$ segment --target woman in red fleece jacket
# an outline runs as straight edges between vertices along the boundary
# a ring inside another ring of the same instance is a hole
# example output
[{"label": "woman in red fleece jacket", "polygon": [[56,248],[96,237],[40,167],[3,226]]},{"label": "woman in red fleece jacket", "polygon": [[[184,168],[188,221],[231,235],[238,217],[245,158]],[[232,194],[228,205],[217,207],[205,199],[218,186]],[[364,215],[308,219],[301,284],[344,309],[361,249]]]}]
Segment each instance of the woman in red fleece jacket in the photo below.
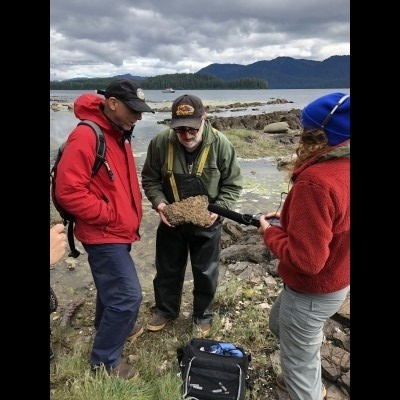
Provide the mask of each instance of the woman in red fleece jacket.
[{"label": "woman in red fleece jacket", "polygon": [[320,350],[323,338],[323,328],[325,321],[338,311],[347,296],[350,286],[350,96],[343,93],[331,93],[315,100],[303,109],[301,119],[303,130],[291,172],[292,186],[279,215],[281,226],[271,226],[266,218],[276,213],[270,213],[261,217],[258,231],[263,237],[264,242],[279,260],[278,272],[284,283],[283,289],[272,306],[269,318],[269,328],[280,341],[280,357],[282,373],[277,376],[277,385],[287,391],[292,400],[319,400],[327,395],[321,379],[321,369]]}]

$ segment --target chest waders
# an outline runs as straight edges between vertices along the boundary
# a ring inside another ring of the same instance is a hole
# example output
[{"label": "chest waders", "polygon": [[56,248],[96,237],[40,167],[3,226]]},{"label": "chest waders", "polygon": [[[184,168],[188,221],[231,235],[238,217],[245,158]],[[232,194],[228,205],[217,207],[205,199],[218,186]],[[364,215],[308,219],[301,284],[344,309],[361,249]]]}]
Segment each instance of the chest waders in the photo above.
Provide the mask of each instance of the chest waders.
[{"label": "chest waders", "polygon": [[[153,281],[156,305],[156,313],[168,318],[177,318],[180,310],[183,286],[189,254],[191,262],[193,278],[193,312],[192,316],[193,322],[198,324],[202,322],[209,323],[213,320],[211,308],[214,298],[218,281],[220,250],[221,226],[220,222],[215,222],[212,226],[205,228],[189,224],[180,225],[172,228],[162,223],[158,225],[156,244],[156,276]],[[169,179],[169,185],[163,184],[166,197],[170,203],[182,200],[190,196],[203,195],[208,195],[208,191],[200,179],[211,145],[206,145],[202,150],[196,173],[190,174],[176,174],[172,173],[174,153],[173,144],[169,141],[167,159],[167,175]],[[166,186],[171,186],[168,191]]]},{"label": "chest waders", "polygon": [[[191,196],[202,195],[208,195],[208,192],[199,178],[202,174],[211,144],[206,145],[201,152],[199,164],[195,175],[191,174],[178,174],[176,179],[172,170],[173,166],[174,150],[173,142],[169,141],[168,145],[167,172],[167,176],[169,176],[169,181],[172,191],[173,201],[176,202]],[[176,180],[178,180],[179,186],[179,192],[178,189]],[[170,197],[167,201],[171,202]]]}]

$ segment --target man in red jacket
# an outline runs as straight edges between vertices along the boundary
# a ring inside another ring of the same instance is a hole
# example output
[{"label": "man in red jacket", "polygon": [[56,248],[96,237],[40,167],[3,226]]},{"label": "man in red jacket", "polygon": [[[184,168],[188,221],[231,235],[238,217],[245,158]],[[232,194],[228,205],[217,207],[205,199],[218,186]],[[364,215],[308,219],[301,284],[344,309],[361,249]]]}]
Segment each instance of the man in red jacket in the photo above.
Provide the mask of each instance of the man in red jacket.
[{"label": "man in red jacket", "polygon": [[105,96],[105,99],[95,94],[84,94],[77,98],[74,104],[74,114],[80,120],[88,119],[93,121],[99,125],[105,135],[107,164],[112,173],[103,165],[95,176],[90,176],[96,154],[96,137],[91,128],[84,125],[77,126],[70,134],[58,167],[56,194],[59,203],[76,218],[74,234],[81,243],[88,254],[88,260],[97,292],[96,307],[94,324],[96,331],[91,354],[90,364],[96,372],[101,365],[111,374],[128,380],[137,376],[137,372],[133,366],[121,361],[121,354],[125,341],[134,339],[143,332],[143,327],[136,323],[142,298],[142,290],[130,252],[132,243],[140,239],[139,229],[142,216],[142,199],[131,144],[131,135],[136,122],[142,119],[142,112],[154,112],[145,102],[143,91],[136,82],[126,79],[116,79],[109,84],[105,91],[97,91]]},{"label": "man in red jacket", "polygon": [[[259,233],[263,235],[264,242],[279,260],[278,272],[285,286],[272,306],[269,317],[269,327],[273,334],[279,338],[282,374],[277,377],[277,385],[287,391],[292,400],[319,400],[325,397],[326,390],[321,380],[321,361],[320,350],[323,338],[323,328],[325,321],[339,310],[349,291],[350,286],[350,96],[343,93],[331,93],[315,100],[305,107],[302,112],[301,121],[303,128],[291,174],[292,187],[279,214],[281,226],[271,226],[265,216],[260,217]],[[268,212],[267,217],[274,215]]]}]

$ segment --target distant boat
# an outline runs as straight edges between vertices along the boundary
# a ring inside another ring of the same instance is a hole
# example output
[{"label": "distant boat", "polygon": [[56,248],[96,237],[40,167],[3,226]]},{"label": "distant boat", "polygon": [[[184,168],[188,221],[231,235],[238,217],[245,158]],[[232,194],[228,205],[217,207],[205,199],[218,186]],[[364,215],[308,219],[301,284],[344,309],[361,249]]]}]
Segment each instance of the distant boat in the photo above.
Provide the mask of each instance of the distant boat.
[{"label": "distant boat", "polygon": [[161,91],[164,93],[175,93],[175,90],[172,88],[167,88]]}]

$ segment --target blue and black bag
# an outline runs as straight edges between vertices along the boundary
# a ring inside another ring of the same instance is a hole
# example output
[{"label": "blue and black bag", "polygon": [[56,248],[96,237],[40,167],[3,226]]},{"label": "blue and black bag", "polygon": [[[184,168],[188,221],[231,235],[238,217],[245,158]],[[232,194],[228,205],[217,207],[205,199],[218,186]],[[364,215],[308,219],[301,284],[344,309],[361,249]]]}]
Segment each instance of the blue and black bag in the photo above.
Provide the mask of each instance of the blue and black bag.
[{"label": "blue and black bag", "polygon": [[199,400],[217,400],[221,399],[230,400],[245,400],[245,395],[248,367],[251,360],[251,354],[246,353],[244,349],[229,343],[208,339],[192,338],[188,344],[177,349],[177,357],[183,384],[182,390],[184,399],[195,398]]}]

